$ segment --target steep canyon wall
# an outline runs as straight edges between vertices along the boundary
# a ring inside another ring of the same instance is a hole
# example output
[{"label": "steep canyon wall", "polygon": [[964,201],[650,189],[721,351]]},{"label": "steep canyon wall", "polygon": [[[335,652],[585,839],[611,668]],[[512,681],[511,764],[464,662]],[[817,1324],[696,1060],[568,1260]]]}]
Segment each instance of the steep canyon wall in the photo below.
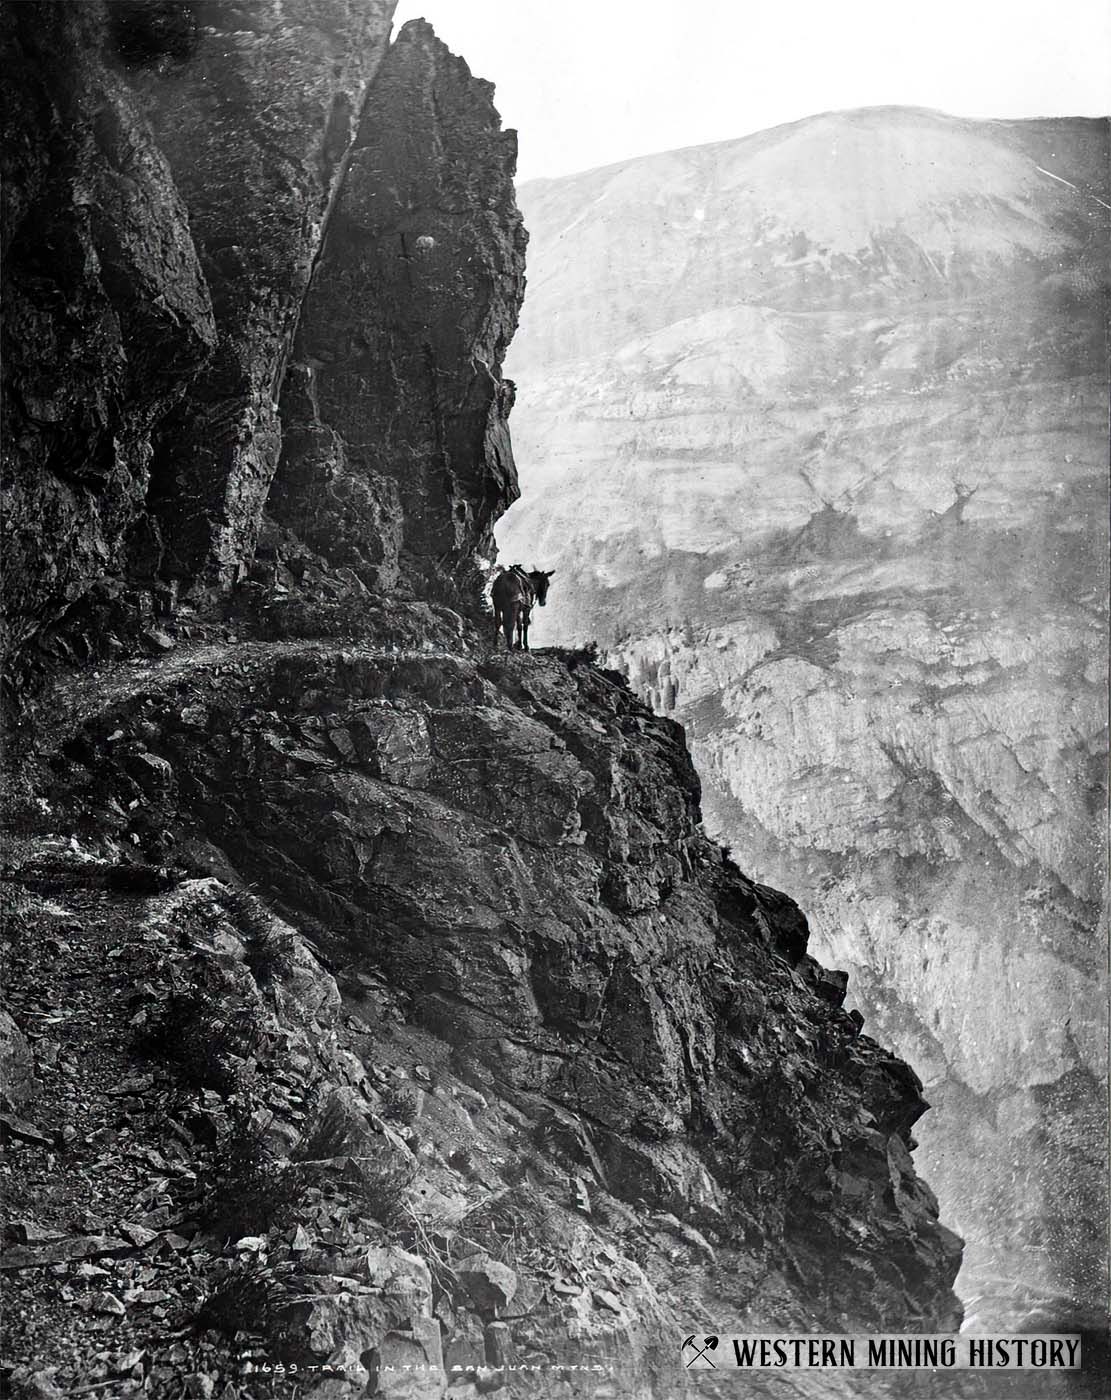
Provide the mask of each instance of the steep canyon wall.
[{"label": "steep canyon wall", "polygon": [[531,291],[510,368],[523,382],[514,430],[526,493],[499,530],[504,553],[574,577],[575,589],[555,596],[539,638],[581,645],[592,638],[650,702],[685,723],[705,786],[706,819],[744,865],[799,896],[824,955],[850,972],[850,999],[923,1073],[934,1109],[922,1125],[924,1161],[969,1242],[964,1287],[971,1311],[1011,1322],[1042,1305],[1080,1316],[1102,1308],[1106,1258],[1105,1143],[1106,952],[1103,931],[1106,733],[1108,147],[1106,122],[972,122],[905,108],[825,115],[729,144],[679,151],[522,189],[532,240]]}]

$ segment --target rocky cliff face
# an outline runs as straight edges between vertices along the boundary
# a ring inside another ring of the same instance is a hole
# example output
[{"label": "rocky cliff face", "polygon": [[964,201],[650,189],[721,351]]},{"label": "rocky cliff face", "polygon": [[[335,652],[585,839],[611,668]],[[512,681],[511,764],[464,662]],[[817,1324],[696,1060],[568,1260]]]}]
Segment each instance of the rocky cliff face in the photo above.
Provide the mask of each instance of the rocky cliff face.
[{"label": "rocky cliff face", "polygon": [[280,454],[279,395],[300,310],[347,165],[369,86],[386,49],[393,6],[386,0],[341,0],[321,6],[309,0],[268,0],[201,8],[193,42],[179,61],[135,74],[153,129],[189,211],[189,225],[213,300],[219,343],[180,409],[160,424],[151,476],[150,511],[154,570],[188,585],[235,584],[252,556],[262,511]]},{"label": "rocky cliff face", "polygon": [[[488,548],[490,522],[517,492],[506,426],[513,389],[499,374],[523,289],[524,234],[512,198],[515,135],[501,131],[489,92],[418,23],[405,28],[373,89],[368,85],[385,53],[390,4],[128,5],[15,7],[5,21],[18,77],[7,144],[12,192],[6,215],[8,479],[12,486],[7,650],[12,674],[30,679],[50,655],[118,653],[128,637],[181,596],[199,604],[245,580],[263,537],[258,581],[283,583],[321,555],[346,574],[337,590],[361,599],[370,585],[395,586],[403,553],[415,575],[451,592],[476,549]],[[43,75],[53,53],[74,82],[58,94]],[[264,509],[283,452],[285,461],[268,517]],[[286,385],[284,448],[278,399]]]},{"label": "rocky cliff face", "polygon": [[9,665],[67,609],[107,579],[126,574],[134,529],[145,514],[154,432],[213,349],[216,335],[211,298],[189,229],[187,210],[137,100],[112,56],[103,12],[97,6],[32,5],[7,6],[2,21],[12,80],[5,119],[4,301],[4,457],[7,494],[4,655]]},{"label": "rocky cliff face", "polygon": [[365,109],[321,260],[302,313],[285,395],[287,432],[271,509],[333,563],[351,568],[367,585],[392,588],[403,565],[415,584],[459,584],[459,596],[474,592],[473,555],[492,548],[491,525],[519,493],[506,424],[513,388],[499,377],[523,292],[525,233],[513,199],[515,133],[502,133],[492,105],[492,86],[473,80],[465,63],[446,54],[426,25],[412,25],[389,52]]},{"label": "rocky cliff face", "polygon": [[[688,1316],[746,1326],[945,1328],[960,1315],[946,1286],[959,1265],[960,1241],[937,1223],[935,1199],[913,1172],[910,1129],[926,1107],[915,1075],[865,1035],[840,1008],[844,982],[805,956],[806,925],[790,900],[745,879],[699,831],[698,785],[677,726],[650,713],[619,680],[575,659],[482,657],[417,611],[407,625],[436,651],[405,646],[404,614],[394,614],[395,629],[341,649],[316,642],[247,642],[119,671],[88,719],[65,718],[51,799],[75,791],[91,810],[92,829],[169,842],[207,873],[235,872],[252,883],[335,971],[357,1060],[417,1094],[412,1122],[395,1121],[396,1101],[373,1089],[360,1107],[385,1119],[415,1157],[409,1223],[395,1236],[362,1224],[367,1241],[391,1240],[455,1274],[462,1259],[493,1252],[506,1297],[473,1300],[444,1278],[436,1285],[444,1351],[424,1338],[427,1363],[457,1366],[460,1397],[468,1370],[498,1368],[482,1326],[504,1318],[517,1358],[538,1366],[601,1366],[621,1395],[672,1393],[675,1361],[658,1337]],[[505,1375],[507,1395],[561,1394],[568,1375]],[[28,861],[17,876],[56,898],[65,872]],[[380,1345],[381,1331],[348,1318],[338,1335],[359,1353]],[[178,974],[191,984],[206,975],[204,950],[186,942],[195,959]],[[327,1065],[328,1082],[350,1083],[350,1068]],[[303,1077],[280,1067],[300,1103]]]},{"label": "rocky cliff face", "polygon": [[745,877],[702,832],[698,784],[679,729],[582,654],[508,655],[490,647],[474,558],[516,488],[501,364],[523,291],[523,234],[512,196],[513,148],[481,83],[418,22],[382,53],[389,5],[19,6],[5,12],[15,103],[6,400],[14,551],[7,556],[13,687],[2,946],[9,1008],[0,1025],[6,1172],[17,1213],[1,1262],[17,1281],[11,1386],[42,1398],[86,1384],[157,1396],[272,1393],[274,1364],[295,1367],[317,1397],[671,1396],[682,1386],[670,1340],[683,1326],[934,1329],[955,1326],[959,1245],[912,1166],[912,1128],[926,1107],[919,1080],[843,1011],[844,980],[808,957],[806,923],[790,899]]},{"label": "rocky cliff face", "polygon": [[522,190],[532,241],[530,297],[512,367],[525,385],[514,426],[527,492],[501,530],[505,552],[575,573],[576,589],[553,598],[547,637],[567,643],[596,638],[644,696],[686,725],[706,788],[707,819],[755,871],[799,896],[823,954],[850,971],[850,999],[924,1074],[934,1110],[921,1127],[929,1174],[970,1243],[964,1291],[985,1315],[1011,1322],[1041,1303],[1075,1318],[1102,1304],[1106,998],[1098,904],[1102,892],[1106,693],[1106,340],[1108,213],[1106,122],[971,123],[917,111],[831,114],[731,144],[672,153]]}]

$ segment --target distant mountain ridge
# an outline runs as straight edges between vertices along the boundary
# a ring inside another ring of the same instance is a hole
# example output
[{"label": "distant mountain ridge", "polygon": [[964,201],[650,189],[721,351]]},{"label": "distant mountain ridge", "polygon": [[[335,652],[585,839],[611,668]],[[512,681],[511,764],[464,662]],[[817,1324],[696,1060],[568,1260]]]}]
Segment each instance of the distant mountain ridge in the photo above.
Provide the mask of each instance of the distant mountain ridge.
[{"label": "distant mountain ridge", "polygon": [[819,116],[734,141],[676,151],[521,187],[518,198],[530,233],[528,294],[506,371],[519,382],[513,429],[524,494],[498,530],[503,557],[560,569],[537,641],[599,642],[653,703],[685,723],[704,782],[709,819],[746,867],[801,896],[824,956],[851,970],[850,997],[925,1077],[935,1110],[921,1126],[926,1169],[969,1242],[969,1283],[998,1322],[1025,1317],[1036,1299],[1066,1310],[1101,1306],[1106,999],[1100,926],[1106,691],[1108,285],[1111,266],[1108,122],[1100,120],[971,121],[916,109],[880,108]]},{"label": "distant mountain ridge", "polygon": [[[643,157],[563,179],[526,183],[519,192],[533,238],[526,329],[514,365],[558,363],[603,351],[703,310],[741,302],[786,310],[847,309],[888,303],[893,296],[930,299],[941,287],[970,286],[1014,274],[1016,257],[1029,262],[1031,271],[1049,274],[1063,257],[1076,265],[1065,280],[1100,276],[1098,232],[1107,201],[1106,159],[1101,166],[1099,123],[972,122],[914,109],[880,108],[819,116],[734,141]],[[592,315],[592,296],[608,290],[607,317]],[[572,225],[559,211],[574,210]]]}]

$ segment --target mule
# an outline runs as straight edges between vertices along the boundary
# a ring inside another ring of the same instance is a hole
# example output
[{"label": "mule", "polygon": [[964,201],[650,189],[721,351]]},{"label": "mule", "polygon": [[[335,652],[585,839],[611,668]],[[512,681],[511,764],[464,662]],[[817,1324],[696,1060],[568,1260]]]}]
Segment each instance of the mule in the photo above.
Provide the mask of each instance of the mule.
[{"label": "mule", "polygon": [[545,607],[551,578],[555,571],[525,571],[521,565],[515,565],[498,575],[493,584],[491,595],[494,611],[495,639],[500,631],[505,637],[507,648],[529,651],[528,632],[533,604]]}]

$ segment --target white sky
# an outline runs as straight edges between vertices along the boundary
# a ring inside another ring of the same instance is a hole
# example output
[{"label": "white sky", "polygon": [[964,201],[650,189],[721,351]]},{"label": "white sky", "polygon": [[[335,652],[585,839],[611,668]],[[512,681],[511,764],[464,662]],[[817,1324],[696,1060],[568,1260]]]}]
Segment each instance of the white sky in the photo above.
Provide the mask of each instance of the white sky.
[{"label": "white sky", "polygon": [[1111,0],[703,0],[400,0],[395,24],[423,15],[477,75],[495,81],[502,120],[519,132],[519,179],[559,175],[657,151],[727,139],[827,110],[885,104],[923,105],[967,117],[1106,115],[1111,107]]}]

